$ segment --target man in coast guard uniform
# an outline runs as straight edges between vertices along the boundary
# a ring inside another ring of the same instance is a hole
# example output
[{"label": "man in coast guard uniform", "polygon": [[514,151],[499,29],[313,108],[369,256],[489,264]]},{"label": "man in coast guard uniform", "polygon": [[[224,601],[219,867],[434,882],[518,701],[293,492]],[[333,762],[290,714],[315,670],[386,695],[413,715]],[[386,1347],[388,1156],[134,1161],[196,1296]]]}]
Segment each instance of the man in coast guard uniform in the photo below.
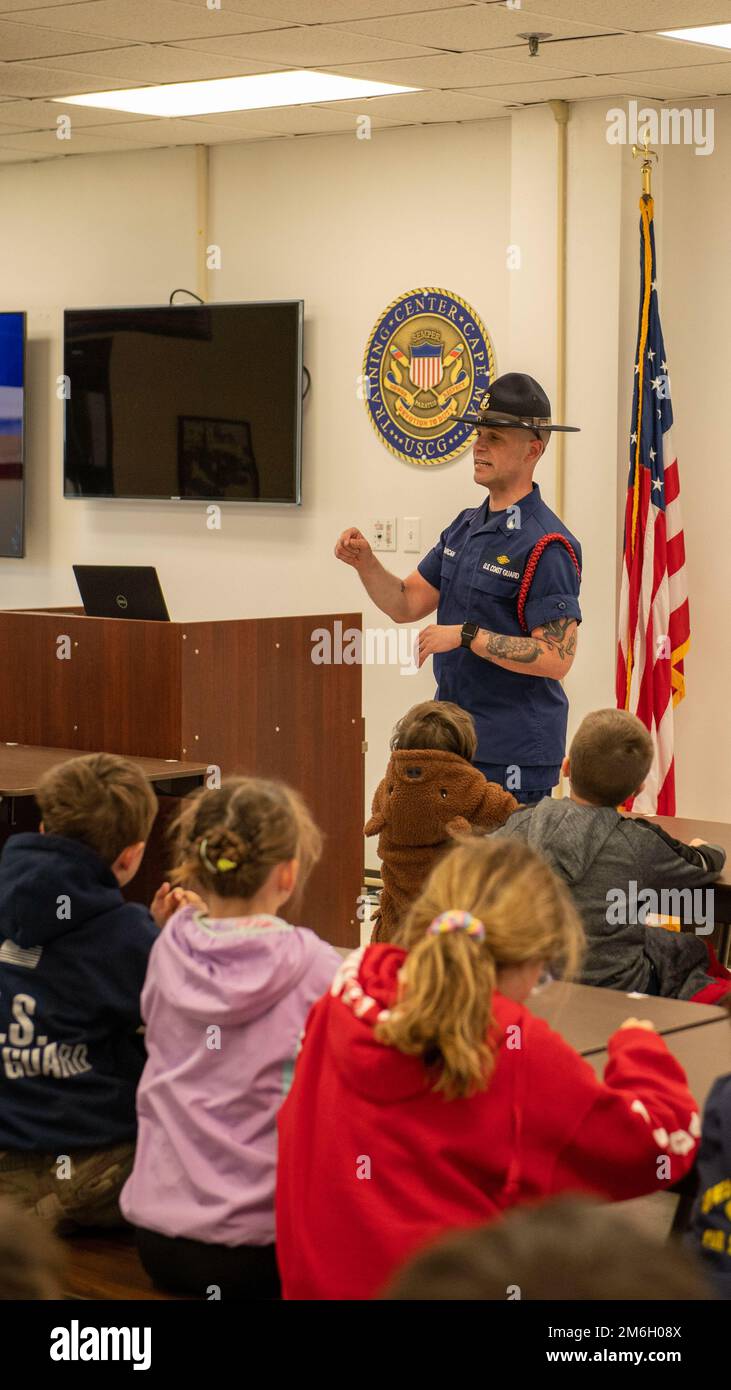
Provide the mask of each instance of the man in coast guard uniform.
[{"label": "man in coast guard uniform", "polygon": [[553,431],[575,428],[551,423],[549,399],[536,381],[526,374],[510,373],[496,379],[482,399],[477,417],[461,417],[478,431],[473,449],[475,483],[489,490],[485,502],[460,512],[404,582],[386,571],[356,527],[344,532],[335,548],[336,557],[355,566],[372,600],[396,622],[417,621],[436,609],[436,620],[419,633],[419,665],[433,655],[438,699],[453,701],[473,715],[478,739],[475,765],[527,805],[539,800],[557,783],[565,750],[568,703],[561,681],[571,667],[577,644],[581,555],[579,543],[543,501],[532,475]]}]

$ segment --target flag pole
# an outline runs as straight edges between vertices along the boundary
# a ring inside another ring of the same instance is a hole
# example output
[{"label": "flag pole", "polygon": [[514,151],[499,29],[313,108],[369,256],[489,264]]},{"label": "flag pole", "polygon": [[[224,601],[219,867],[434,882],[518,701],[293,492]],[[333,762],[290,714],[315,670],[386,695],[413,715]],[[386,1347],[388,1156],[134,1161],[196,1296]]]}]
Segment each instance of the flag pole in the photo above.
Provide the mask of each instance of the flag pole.
[{"label": "flag pole", "polygon": [[642,192],[639,200],[640,222],[640,288],[627,491],[625,504],[622,576],[619,607],[616,696],[618,708],[633,711],[642,721],[652,737],[654,756],[644,789],[627,800],[628,809],[651,815],[675,815],[675,769],[673,711],[677,693],[682,699],[684,680],[683,662],[689,645],[689,620],[683,532],[680,518],[678,462],[670,440],[673,418],[657,293],[652,173],[659,154],[650,145],[652,129],[645,120],[631,154],[641,160]]},{"label": "flag pole", "polygon": [[[649,299],[650,294],[649,269],[650,244],[649,239],[649,220],[652,216],[652,180],[653,160],[658,161],[658,153],[649,145],[649,126],[645,126],[639,136],[644,137],[642,145],[632,144],[632,158],[642,157],[641,173],[642,177],[642,191],[640,205],[643,233],[643,246],[645,261],[645,300],[642,311],[638,360],[641,364],[644,344],[648,329]],[[629,549],[634,553],[639,497],[640,466],[639,461],[642,412],[642,390],[643,378],[640,372],[636,432],[637,441],[635,450],[632,523]],[[633,647],[628,643],[624,708],[629,710],[633,663]]]},{"label": "flag pole", "polygon": [[644,141],[642,145],[633,144],[632,149],[633,159],[643,155],[643,161],[641,166],[642,182],[642,195],[646,197],[652,197],[651,181],[652,177],[652,160],[658,161],[659,157],[657,152],[649,144],[649,127],[645,127],[644,131],[639,133],[644,135]]}]

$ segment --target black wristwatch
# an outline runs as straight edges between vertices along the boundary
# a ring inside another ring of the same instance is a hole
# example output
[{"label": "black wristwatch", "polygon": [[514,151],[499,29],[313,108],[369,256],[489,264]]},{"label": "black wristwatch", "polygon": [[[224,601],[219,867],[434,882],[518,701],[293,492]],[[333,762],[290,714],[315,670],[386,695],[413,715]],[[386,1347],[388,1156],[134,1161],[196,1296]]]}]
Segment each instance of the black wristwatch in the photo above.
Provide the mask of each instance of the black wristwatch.
[{"label": "black wristwatch", "polygon": [[461,646],[469,649],[479,630],[479,625],[476,623],[465,622],[461,629]]}]

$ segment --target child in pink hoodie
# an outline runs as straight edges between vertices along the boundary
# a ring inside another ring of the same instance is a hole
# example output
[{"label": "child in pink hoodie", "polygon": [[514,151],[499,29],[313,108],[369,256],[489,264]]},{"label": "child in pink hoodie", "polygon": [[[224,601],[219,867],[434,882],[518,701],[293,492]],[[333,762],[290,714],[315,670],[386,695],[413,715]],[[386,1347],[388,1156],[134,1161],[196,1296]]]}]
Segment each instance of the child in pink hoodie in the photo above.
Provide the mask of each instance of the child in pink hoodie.
[{"label": "child in pink hoodie", "polygon": [[338,952],[309,929],[290,925],[279,913],[285,903],[295,910],[308,873],[321,854],[321,837],[299,795],[282,784],[240,777],[194,798],[178,821],[178,868],[170,880],[196,890],[207,903],[207,913],[187,905],[174,915],[153,947],[142,997],[148,1058],[137,1093],[139,1135],[133,1171],[119,1201],[125,1218],[136,1226],[141,1260],[154,1282],[170,1290],[204,1297],[267,1298],[278,1297],[274,1217],[277,1112],[289,1088],[298,1044],[309,1009],[328,987],[341,962]]}]

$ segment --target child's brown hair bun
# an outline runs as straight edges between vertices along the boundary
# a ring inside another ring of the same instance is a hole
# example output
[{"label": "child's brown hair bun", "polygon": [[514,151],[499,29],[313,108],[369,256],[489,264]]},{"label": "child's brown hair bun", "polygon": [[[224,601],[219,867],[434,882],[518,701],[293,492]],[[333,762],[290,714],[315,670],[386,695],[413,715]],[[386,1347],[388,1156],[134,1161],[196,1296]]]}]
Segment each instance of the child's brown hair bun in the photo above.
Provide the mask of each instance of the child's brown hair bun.
[{"label": "child's brown hair bun", "polygon": [[322,836],[301,796],[283,783],[254,778],[242,777],[229,780],[219,788],[202,790],[187,801],[171,832],[175,838],[177,866],[169,875],[171,883],[178,886],[195,887],[221,897],[249,899],[254,896],[277,865],[296,859],[300,866],[296,893],[290,903],[292,912],[298,908],[302,891],[311,871],[321,854]]}]

